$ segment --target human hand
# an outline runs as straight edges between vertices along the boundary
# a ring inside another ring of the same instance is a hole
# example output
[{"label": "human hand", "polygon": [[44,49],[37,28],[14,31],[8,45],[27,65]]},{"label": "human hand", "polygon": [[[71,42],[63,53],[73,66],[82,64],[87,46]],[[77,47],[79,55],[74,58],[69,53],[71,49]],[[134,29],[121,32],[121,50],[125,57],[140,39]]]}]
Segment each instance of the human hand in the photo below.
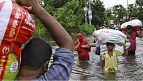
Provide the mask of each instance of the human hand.
[{"label": "human hand", "polygon": [[129,48],[131,44],[130,43],[126,43],[125,45],[125,49],[128,49]]},{"label": "human hand", "polygon": [[38,0],[16,0],[16,1],[20,6],[24,6],[24,8],[25,8],[29,11],[34,14],[39,14],[41,12],[39,10],[42,8]]},{"label": "human hand", "polygon": [[12,2],[16,2],[16,0],[12,0]]},{"label": "human hand", "polygon": [[39,3],[40,5],[39,0],[13,0],[11,1],[15,1],[21,5],[26,6],[39,5]]}]

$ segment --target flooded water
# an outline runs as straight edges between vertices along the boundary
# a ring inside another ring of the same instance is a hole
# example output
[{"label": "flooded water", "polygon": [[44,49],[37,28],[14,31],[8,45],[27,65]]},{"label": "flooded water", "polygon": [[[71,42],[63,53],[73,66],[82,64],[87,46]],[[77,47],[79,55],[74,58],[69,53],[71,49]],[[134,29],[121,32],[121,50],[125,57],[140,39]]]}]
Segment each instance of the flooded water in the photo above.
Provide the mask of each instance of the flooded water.
[{"label": "flooded water", "polygon": [[[135,57],[131,57],[132,61],[127,61],[125,57],[122,57],[122,56],[118,58],[118,71],[115,73],[103,73],[101,69],[100,56],[96,55],[93,50],[92,52],[91,50],[90,57],[90,61],[86,62],[79,62],[77,58],[77,56],[75,56],[74,64],[70,80],[70,81],[74,80],[79,81],[85,80],[83,81],[99,80],[117,80],[115,81],[122,80],[143,80],[143,38],[137,38],[137,48],[136,55]],[[92,49],[94,49],[93,47]]]},{"label": "flooded water", "polygon": [[[90,53],[90,61],[86,62],[79,62],[76,53],[75,56],[74,63],[71,76],[70,79],[70,81],[81,81],[85,80],[83,81],[102,80],[113,80],[117,81],[124,80],[132,80],[130,81],[134,80],[136,81],[143,80],[143,38],[137,38],[137,45],[136,56],[134,57],[130,57],[132,58],[128,59],[132,61],[129,61],[125,58],[127,57],[121,57],[123,56],[118,57],[118,71],[115,73],[103,73],[103,70],[102,72],[101,67],[100,56],[95,54],[94,49],[93,47]],[[54,48],[53,52],[55,52],[54,50],[58,47],[54,47],[53,50]]]}]

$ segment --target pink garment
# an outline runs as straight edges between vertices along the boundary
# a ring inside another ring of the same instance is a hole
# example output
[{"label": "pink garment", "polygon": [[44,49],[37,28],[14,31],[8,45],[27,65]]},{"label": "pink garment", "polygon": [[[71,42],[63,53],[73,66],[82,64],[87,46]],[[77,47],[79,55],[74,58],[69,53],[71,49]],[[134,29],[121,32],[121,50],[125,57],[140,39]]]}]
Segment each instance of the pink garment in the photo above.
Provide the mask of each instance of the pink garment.
[{"label": "pink garment", "polygon": [[127,50],[131,51],[135,51],[136,49],[136,37],[138,37],[138,33],[136,32],[131,32],[128,36],[129,41],[131,44],[130,48]]}]

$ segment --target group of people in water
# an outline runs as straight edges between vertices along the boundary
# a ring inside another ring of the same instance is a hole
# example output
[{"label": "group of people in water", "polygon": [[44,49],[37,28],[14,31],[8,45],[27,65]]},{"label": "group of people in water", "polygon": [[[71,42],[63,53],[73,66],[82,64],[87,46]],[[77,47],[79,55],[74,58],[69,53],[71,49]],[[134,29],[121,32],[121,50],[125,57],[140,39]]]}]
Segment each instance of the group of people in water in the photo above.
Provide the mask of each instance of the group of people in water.
[{"label": "group of people in water", "polygon": [[[135,29],[133,26],[129,25],[124,29],[120,29],[120,31],[124,33],[127,37],[127,39],[125,39],[125,44],[124,46],[120,46],[116,44],[109,42],[106,43],[106,45],[102,45],[98,44],[98,40],[97,41],[95,35],[94,38],[94,42],[97,42],[93,45],[88,42],[85,38],[83,34],[79,33],[77,34],[77,38],[74,43],[74,50],[77,51],[78,57],[79,60],[82,61],[89,61],[89,56],[90,56],[89,54],[91,47],[95,47],[98,48],[98,47],[101,49],[94,51],[96,52],[97,53],[101,53],[96,55],[100,55],[101,59],[100,57],[102,63],[101,66],[103,70],[103,71],[108,72],[108,71],[111,72],[116,72],[117,70],[117,57],[123,55],[123,56],[127,56],[127,60],[130,61],[135,56],[136,50],[136,37],[142,37],[142,28],[140,27],[137,28],[139,29]],[[116,50],[116,47],[120,47],[118,48]],[[100,52],[97,52],[95,51],[99,51]],[[121,50],[123,51],[120,51]]]},{"label": "group of people in water", "polygon": [[[5,53],[8,53],[4,55],[10,55],[8,51],[12,52],[12,54],[14,54],[14,57],[12,57],[6,58],[6,59],[1,56],[0,57],[0,80],[14,80],[18,81],[21,80],[36,81],[57,81],[55,80],[64,81],[68,81],[70,77],[70,75],[72,71],[72,67],[74,59],[73,48],[73,42],[72,38],[67,32],[61,24],[57,21],[40,5],[39,0],[1,0],[0,3],[0,16],[1,16],[5,14],[7,13],[1,14],[1,7],[3,11],[3,6],[4,4],[4,8],[7,8],[4,11],[9,10],[13,7],[18,5],[18,11],[22,10],[21,12],[24,12],[24,8],[28,10],[26,11],[34,15],[42,22],[44,26],[48,29],[49,33],[55,41],[56,43],[59,47],[56,51],[54,55],[53,55],[52,54],[52,47],[45,41],[39,38],[33,38],[35,37],[29,38],[27,39],[29,39],[20,50],[16,49],[14,50],[17,50],[21,52],[20,57],[21,58],[18,64],[17,61],[13,62],[10,66],[8,66],[9,62],[16,58],[13,58],[18,56],[17,55],[13,50],[10,50],[6,48],[2,51]],[[18,40],[23,40],[22,36],[23,37],[29,36],[27,32],[32,30],[26,30],[23,35],[16,36],[20,39]],[[53,61],[52,65],[48,66],[50,59],[53,56],[53,60]],[[1,24],[5,23],[2,21],[4,21],[8,22],[5,19],[1,19]],[[9,42],[5,42],[3,45],[5,46],[10,44]],[[16,17],[22,16],[27,13],[24,13],[22,15],[18,14],[17,15]],[[26,26],[20,28],[23,28],[28,29],[27,24]],[[6,4],[8,3],[12,4],[12,7],[9,7],[9,4]],[[4,32],[4,29],[0,29],[0,31]],[[9,41],[9,38],[7,38],[7,39],[3,41]],[[5,67],[2,66],[2,63],[4,63]],[[25,22],[28,24],[31,22]],[[24,30],[20,31],[18,32],[24,32],[22,31]],[[17,72],[16,70],[18,70],[18,74]],[[16,25],[19,24],[18,22]],[[0,39],[1,41],[3,40],[1,39]],[[15,42],[12,43],[15,44]],[[18,42],[17,42],[18,44],[20,43]],[[9,71],[4,71],[7,70]]]},{"label": "group of people in water", "polygon": [[[92,45],[87,41],[82,33],[78,33],[76,41],[74,43],[72,38],[67,32],[61,24],[57,21],[40,5],[38,0],[3,0],[4,2],[7,1],[13,1],[11,2],[20,6],[18,7],[23,7],[38,18],[48,30],[49,33],[55,41],[56,43],[59,47],[60,48],[56,49],[55,53],[56,54],[52,55],[52,47],[45,41],[39,38],[28,38],[30,39],[21,50],[18,50],[21,52],[20,61],[17,67],[19,68],[15,68],[17,64],[12,64],[13,67],[6,66],[7,62],[4,62],[5,66],[11,70],[11,72],[6,72],[4,71],[4,67],[0,66],[0,80],[38,80],[54,81],[52,80],[68,81],[72,72],[72,68],[74,59],[74,55],[73,52],[74,50],[78,52],[78,59],[81,61],[86,61],[90,60],[89,57],[89,53],[94,45]],[[102,67],[104,71],[116,71],[117,69],[117,56],[122,55],[119,51],[115,50],[115,44],[108,42],[107,44],[106,42],[107,51],[103,52],[102,56],[101,57],[102,63]],[[125,45],[124,50],[123,56],[124,55],[135,55],[136,45],[135,37],[139,36],[137,32],[131,28],[133,28],[133,27],[129,25],[126,29],[127,30],[122,30],[127,36],[129,41],[131,45],[127,50]],[[53,56],[53,63],[49,66],[51,67],[48,66],[50,59]],[[4,60],[4,58],[0,58],[0,65]],[[18,69],[18,73],[16,73],[15,69]],[[4,78],[6,74],[8,78]],[[4,52],[7,52],[7,49],[5,49]],[[9,44],[10,43],[5,43],[5,45]],[[1,20],[5,21],[5,18]],[[10,52],[14,52],[11,49]],[[6,60],[10,60],[7,57]],[[4,5],[8,5],[10,4],[6,4]],[[14,75],[11,73],[15,73]],[[1,5],[1,0],[0,3]],[[23,34],[26,35],[28,34]]]}]

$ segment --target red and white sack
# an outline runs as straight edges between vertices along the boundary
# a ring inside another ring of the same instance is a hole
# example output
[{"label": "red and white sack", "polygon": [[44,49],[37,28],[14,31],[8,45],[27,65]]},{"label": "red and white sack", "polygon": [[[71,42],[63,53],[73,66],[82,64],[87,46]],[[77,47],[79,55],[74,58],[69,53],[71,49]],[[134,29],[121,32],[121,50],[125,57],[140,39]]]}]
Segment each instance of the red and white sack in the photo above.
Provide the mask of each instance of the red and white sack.
[{"label": "red and white sack", "polygon": [[33,21],[31,16],[28,11],[22,8],[15,3],[14,3],[10,0],[0,0],[0,61],[3,60],[5,60],[1,63],[0,64],[0,68],[3,68],[1,69],[0,70],[0,79],[3,79],[4,72],[6,67],[7,67],[7,58],[10,58],[9,55],[11,52],[15,53],[17,58],[18,62],[20,62],[21,52],[21,46],[31,38],[34,32],[35,26],[35,25],[34,21]]},{"label": "red and white sack", "polygon": [[108,42],[120,45],[124,45],[125,43],[125,39],[127,38],[125,34],[117,30],[109,29],[99,29],[101,30],[94,31],[94,33],[93,34],[100,43],[101,44],[106,44]]}]

